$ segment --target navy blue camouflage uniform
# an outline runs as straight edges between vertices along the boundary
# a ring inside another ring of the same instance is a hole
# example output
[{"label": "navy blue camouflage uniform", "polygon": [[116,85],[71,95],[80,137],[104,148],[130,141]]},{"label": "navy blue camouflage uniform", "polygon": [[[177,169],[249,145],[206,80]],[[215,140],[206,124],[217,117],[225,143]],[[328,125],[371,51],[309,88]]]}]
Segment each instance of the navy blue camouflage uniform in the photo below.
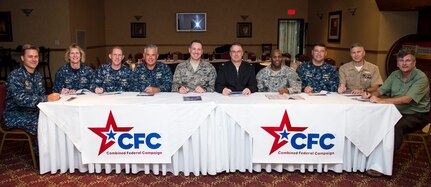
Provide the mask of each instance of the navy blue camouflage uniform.
[{"label": "navy blue camouflage uniform", "polygon": [[47,97],[45,94],[45,89],[42,83],[42,77],[38,71],[35,71],[33,74],[29,73],[23,66],[11,72],[7,80],[6,109],[5,107],[4,118],[6,127],[11,128],[20,128],[33,135],[37,135],[37,126],[38,122],[39,110],[37,106],[38,103],[47,101]]},{"label": "navy blue camouflage uniform", "polygon": [[316,66],[310,61],[300,65],[296,70],[302,82],[302,90],[303,92],[305,87],[309,86],[313,88],[312,92],[319,92],[323,90],[332,92],[336,92],[339,83],[339,79],[338,74],[335,68],[331,65],[325,62],[322,66]]},{"label": "navy blue camouflage uniform", "polygon": [[71,67],[70,63],[67,63],[58,70],[56,74],[56,78],[54,83],[53,92],[60,93],[63,88],[71,89],[76,90],[82,89],[86,89],[90,90],[91,84],[93,84],[94,75],[93,73],[93,69],[90,67],[84,64],[80,63],[80,68],[76,70]]},{"label": "navy blue camouflage uniform", "polygon": [[156,62],[156,64],[153,70],[149,70],[147,67],[146,63],[140,64],[137,66],[133,75],[133,82],[134,82],[132,90],[136,92],[142,92],[146,89],[145,88],[149,86],[159,88],[161,92],[169,92],[171,91],[172,79],[172,73],[170,69],[167,65],[160,62]]},{"label": "navy blue camouflage uniform", "polygon": [[103,88],[104,92],[122,92],[131,91],[132,77],[132,71],[127,67],[123,65],[122,64],[120,68],[121,69],[117,70],[112,69],[112,65],[110,64],[103,64],[97,70],[95,74],[94,80],[94,84],[91,87],[91,91],[95,91],[95,88],[98,87]]}]

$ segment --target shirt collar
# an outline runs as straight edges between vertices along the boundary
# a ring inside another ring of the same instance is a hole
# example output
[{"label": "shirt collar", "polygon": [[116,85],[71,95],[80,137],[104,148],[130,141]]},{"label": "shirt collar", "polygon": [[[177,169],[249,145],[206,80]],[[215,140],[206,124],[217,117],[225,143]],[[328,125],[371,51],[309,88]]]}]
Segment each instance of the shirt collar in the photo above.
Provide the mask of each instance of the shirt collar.
[{"label": "shirt collar", "polygon": [[[412,71],[410,76],[408,80],[405,82],[408,82],[414,79],[415,77],[418,73],[418,69],[415,67]],[[401,71],[399,70],[397,70],[397,74],[394,75],[398,78],[398,79],[403,80],[402,74],[403,75]]]}]

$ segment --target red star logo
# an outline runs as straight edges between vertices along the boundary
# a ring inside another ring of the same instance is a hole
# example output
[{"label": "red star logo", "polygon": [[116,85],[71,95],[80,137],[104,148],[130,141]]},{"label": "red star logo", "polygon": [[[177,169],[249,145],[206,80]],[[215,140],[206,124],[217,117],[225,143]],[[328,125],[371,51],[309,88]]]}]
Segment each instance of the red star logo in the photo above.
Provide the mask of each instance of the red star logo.
[{"label": "red star logo", "polygon": [[[102,140],[99,151],[99,155],[105,151],[114,144],[115,144],[115,133],[113,132],[126,132],[130,131],[133,127],[117,127],[115,120],[113,116],[112,111],[110,111],[108,119],[105,127],[96,127],[88,128],[100,137],[102,138]],[[108,135],[110,139],[114,139],[107,142]]]},{"label": "red star logo", "polygon": [[[275,138],[274,139],[274,140],[271,150],[269,154],[270,155],[277,150],[283,146],[288,143],[288,132],[294,131],[301,132],[308,128],[309,127],[292,127],[289,118],[287,111],[286,109],[279,127],[261,127]],[[280,142],[280,138],[282,139]]]}]

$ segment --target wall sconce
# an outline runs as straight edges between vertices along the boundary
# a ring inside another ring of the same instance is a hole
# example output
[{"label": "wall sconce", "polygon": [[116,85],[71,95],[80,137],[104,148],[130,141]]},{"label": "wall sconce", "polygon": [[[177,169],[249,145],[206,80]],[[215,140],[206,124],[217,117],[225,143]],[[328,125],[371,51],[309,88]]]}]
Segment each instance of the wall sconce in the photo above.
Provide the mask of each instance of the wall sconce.
[{"label": "wall sconce", "polygon": [[354,16],[356,12],[357,8],[356,8],[350,7],[352,8],[348,8],[348,10],[352,16]]},{"label": "wall sconce", "polygon": [[136,15],[133,17],[137,20],[135,21],[141,21],[139,20],[143,17],[142,16]]},{"label": "wall sconce", "polygon": [[31,12],[32,14],[33,9],[21,9],[21,10],[26,16],[30,16]]},{"label": "wall sconce", "polygon": [[323,17],[323,13],[317,13],[317,14],[318,17],[321,21]]},{"label": "wall sconce", "polygon": [[246,15],[242,15],[239,17],[241,17],[243,21],[244,21],[250,16]]}]

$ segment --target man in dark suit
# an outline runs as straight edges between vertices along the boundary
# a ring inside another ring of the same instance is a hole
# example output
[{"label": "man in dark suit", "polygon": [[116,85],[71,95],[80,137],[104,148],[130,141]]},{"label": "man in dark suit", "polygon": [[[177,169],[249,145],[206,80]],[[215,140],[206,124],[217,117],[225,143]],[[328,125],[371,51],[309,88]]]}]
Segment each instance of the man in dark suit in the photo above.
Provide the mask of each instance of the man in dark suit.
[{"label": "man in dark suit", "polygon": [[244,95],[249,95],[249,94],[257,91],[257,83],[254,68],[252,65],[244,61],[242,61],[243,51],[242,45],[239,43],[233,43],[230,49],[230,54],[231,60],[220,65],[215,84],[215,91],[224,95],[229,95],[236,92],[240,92]]}]

